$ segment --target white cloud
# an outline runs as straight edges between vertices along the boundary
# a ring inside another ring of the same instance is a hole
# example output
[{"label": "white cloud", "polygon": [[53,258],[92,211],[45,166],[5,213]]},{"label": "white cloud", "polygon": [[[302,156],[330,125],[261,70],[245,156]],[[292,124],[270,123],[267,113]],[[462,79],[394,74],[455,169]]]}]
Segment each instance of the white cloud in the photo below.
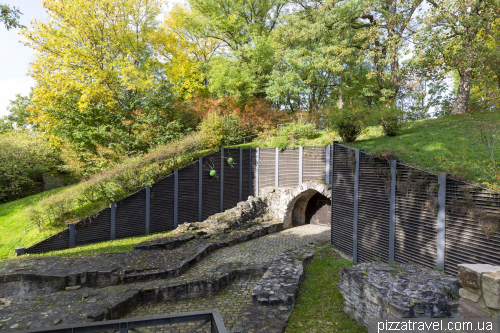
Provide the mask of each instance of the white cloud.
[{"label": "white cloud", "polygon": [[30,87],[34,85],[34,80],[29,77],[16,77],[0,81],[0,117],[4,116],[8,114],[7,107],[9,105],[9,101],[15,99],[15,94],[20,94],[25,96],[29,94],[30,90]]}]

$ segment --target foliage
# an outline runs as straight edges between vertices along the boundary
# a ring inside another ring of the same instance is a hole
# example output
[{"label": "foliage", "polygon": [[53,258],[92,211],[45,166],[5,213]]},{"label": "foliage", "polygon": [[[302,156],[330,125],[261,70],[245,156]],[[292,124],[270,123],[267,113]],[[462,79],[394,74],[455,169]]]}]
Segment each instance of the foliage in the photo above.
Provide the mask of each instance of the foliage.
[{"label": "foliage", "polygon": [[33,95],[32,90],[28,96],[23,96],[19,94],[16,94],[16,98],[14,100],[10,100],[9,106],[7,107],[8,115],[4,117],[0,118],[0,133],[8,130],[19,129],[28,129],[33,126],[30,125],[28,120],[31,115],[30,109],[33,105],[31,101]]},{"label": "foliage", "polygon": [[9,30],[12,28],[25,28],[24,26],[19,24],[19,19],[21,14],[22,14],[19,9],[13,6],[12,8],[5,4],[0,4],[0,21],[3,22],[7,30]]},{"label": "foliage", "polygon": [[205,154],[201,149],[201,140],[197,135],[191,134],[185,136],[181,139],[151,150],[148,154],[127,158],[121,163],[108,170],[93,176],[89,179],[66,191],[57,193],[46,197],[37,203],[29,213],[32,224],[51,215],[46,224],[50,226],[63,226],[67,223],[78,221],[103,208],[111,202],[115,202],[131,194],[147,185],[151,185],[162,177],[192,162],[198,157]]},{"label": "foliage", "polygon": [[384,107],[380,107],[377,111],[379,122],[385,135],[392,137],[397,135],[401,132],[403,117],[403,112],[399,109],[395,107],[391,108]]},{"label": "foliage", "polygon": [[220,115],[215,111],[208,114],[198,126],[200,139],[206,147],[213,148],[221,146],[224,142],[236,139],[243,136],[243,132],[240,126],[240,121],[237,114],[230,114]]},{"label": "foliage", "polygon": [[43,189],[42,185],[44,172],[56,172],[56,168],[61,162],[58,151],[48,146],[47,142],[40,138],[37,133],[33,133],[21,131],[10,131],[0,136],[0,202],[10,201],[30,195],[39,192]]},{"label": "foliage", "polygon": [[328,116],[328,122],[331,128],[337,132],[344,142],[351,142],[355,141],[357,137],[361,135],[367,126],[368,116],[366,108],[356,103],[351,103],[350,105],[346,105],[342,108],[333,107]]},{"label": "foliage", "polygon": [[345,304],[344,299],[336,287],[340,279],[339,270],[342,267],[347,267],[355,264],[341,257],[328,244],[316,252],[312,260],[305,268],[305,278],[301,285],[295,306],[290,316],[289,321],[285,330],[286,333],[305,332],[317,333],[322,332],[339,332],[358,333],[367,332],[366,328],[359,325],[356,321],[343,311]]},{"label": "foliage", "polygon": [[483,64],[490,62],[498,62],[498,51],[488,47],[484,44],[489,37],[493,20],[498,16],[499,4],[496,0],[490,1],[438,0],[430,2],[430,7],[419,18],[420,28],[414,38],[415,43],[414,57],[409,61],[413,66],[420,69],[424,72],[447,71],[456,71],[460,78],[456,99],[451,114],[457,114],[466,112],[470,91],[470,84],[475,70]]},{"label": "foliage", "polygon": [[273,148],[277,147],[281,150],[288,148],[295,148],[301,146],[324,146],[330,144],[334,139],[335,133],[331,133],[318,132],[313,124],[300,120],[298,121],[293,121],[286,125],[280,126],[279,130],[275,128],[271,128],[260,133],[256,140],[253,142],[253,146],[264,148]]}]

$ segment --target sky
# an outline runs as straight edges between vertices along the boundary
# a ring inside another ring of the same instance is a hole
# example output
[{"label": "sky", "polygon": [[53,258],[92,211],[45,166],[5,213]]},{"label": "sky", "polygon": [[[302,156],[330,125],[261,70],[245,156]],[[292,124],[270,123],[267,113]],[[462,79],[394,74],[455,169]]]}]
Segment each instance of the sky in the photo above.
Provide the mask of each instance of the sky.
[{"label": "sky", "polygon": [[[30,91],[30,87],[34,85],[34,81],[31,77],[26,76],[29,64],[34,58],[34,51],[19,42],[22,38],[18,33],[19,29],[10,29],[8,32],[3,23],[0,27],[0,40],[2,52],[0,52],[0,117],[4,116],[8,114],[7,108],[9,101],[15,99],[15,94],[27,95]],[[41,6],[39,0],[8,0],[7,5],[18,7],[23,14],[20,19],[20,23],[28,27],[31,20],[33,19],[45,21],[47,17],[45,11]]]}]

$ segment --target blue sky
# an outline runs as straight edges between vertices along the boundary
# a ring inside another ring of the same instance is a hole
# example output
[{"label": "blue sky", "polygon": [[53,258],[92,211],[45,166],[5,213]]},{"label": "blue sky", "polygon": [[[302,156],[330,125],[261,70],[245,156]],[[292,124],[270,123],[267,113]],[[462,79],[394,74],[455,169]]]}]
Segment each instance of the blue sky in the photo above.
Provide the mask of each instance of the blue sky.
[{"label": "blue sky", "polygon": [[[6,109],[10,100],[14,99],[16,94],[27,95],[34,83],[33,79],[26,75],[29,64],[34,59],[34,51],[18,42],[23,39],[18,33],[18,29],[12,29],[8,31],[3,24],[0,27],[0,41],[2,50],[0,53],[0,117],[8,113]],[[28,26],[30,21],[34,19],[45,21],[46,17],[45,11],[41,6],[39,0],[8,0],[7,5],[18,7],[23,14],[20,20],[21,24]]]}]

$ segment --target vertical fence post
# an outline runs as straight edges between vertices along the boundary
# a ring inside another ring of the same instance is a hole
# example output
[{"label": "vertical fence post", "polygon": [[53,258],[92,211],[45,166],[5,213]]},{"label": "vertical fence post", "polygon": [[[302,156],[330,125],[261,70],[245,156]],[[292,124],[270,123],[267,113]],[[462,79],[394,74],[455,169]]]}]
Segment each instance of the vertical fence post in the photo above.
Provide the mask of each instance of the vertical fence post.
[{"label": "vertical fence post", "polygon": [[299,187],[302,184],[303,180],[303,148],[301,145],[299,148]]},{"label": "vertical fence post", "polygon": [[325,180],[326,184],[330,184],[330,151],[331,147],[332,146],[328,145],[326,147],[326,175]]},{"label": "vertical fence post", "polygon": [[360,150],[356,148],[355,153],[356,162],[355,171],[354,196],[354,203],[353,226],[353,262],[357,264],[357,246],[358,212],[358,200],[359,178],[359,168],[360,154]]},{"label": "vertical fence post", "polygon": [[75,225],[74,223],[70,223],[69,226],[69,248],[74,248],[75,246]]},{"label": "vertical fence post", "polygon": [[257,197],[259,194],[259,162],[260,148],[256,148],[256,168],[255,185],[255,191]]},{"label": "vertical fence post", "polygon": [[175,170],[174,173],[174,229],[176,229],[178,225],[178,170]]},{"label": "vertical fence post", "polygon": [[279,185],[279,149],[277,146],[275,149],[275,187],[278,187]]},{"label": "vertical fence post", "polygon": [[198,188],[199,186],[198,195],[198,221],[202,222],[202,187],[203,163],[203,159],[201,156],[199,159],[199,179]]},{"label": "vertical fence post", "polygon": [[241,146],[239,149],[239,156],[240,154],[239,163],[239,200],[241,203],[242,199],[242,185],[243,167],[243,149]]},{"label": "vertical fence post", "polygon": [[252,190],[253,186],[252,179],[252,148],[250,148],[249,151],[249,196],[253,195],[253,191]]},{"label": "vertical fence post", "polygon": [[390,163],[391,173],[390,202],[390,210],[389,233],[389,263],[395,263],[395,222],[396,214],[395,216],[396,208],[396,192],[397,160],[391,160]]},{"label": "vertical fence post", "polygon": [[439,174],[438,177],[439,190],[438,191],[438,203],[437,226],[437,269],[445,269],[445,238],[446,216],[446,174]]},{"label": "vertical fence post", "polygon": [[111,223],[110,238],[111,240],[115,240],[116,221],[116,203],[112,202],[114,203],[111,203]]},{"label": "vertical fence post", "polygon": [[145,191],[146,189],[146,221],[145,230],[145,234],[149,234],[150,232],[150,186],[146,186]]},{"label": "vertical fence post", "polygon": [[223,201],[224,183],[224,147],[221,147],[221,172],[220,176],[221,180],[220,181],[220,212],[223,212]]}]

